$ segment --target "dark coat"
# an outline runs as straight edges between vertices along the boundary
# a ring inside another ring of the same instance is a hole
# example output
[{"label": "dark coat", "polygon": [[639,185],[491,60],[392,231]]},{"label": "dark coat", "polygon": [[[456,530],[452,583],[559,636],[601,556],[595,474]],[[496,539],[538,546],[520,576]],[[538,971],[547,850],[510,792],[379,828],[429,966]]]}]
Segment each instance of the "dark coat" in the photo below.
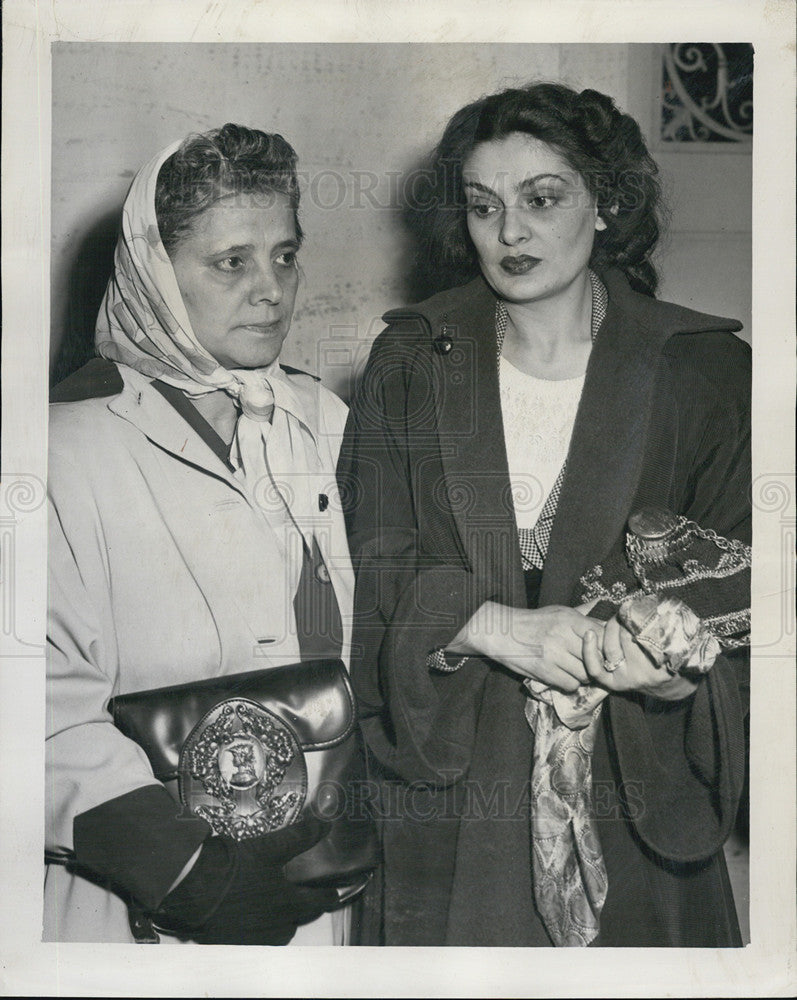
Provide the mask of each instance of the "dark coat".
[{"label": "dark coat", "polygon": [[[492,661],[472,657],[453,675],[428,670],[427,651],[448,642],[485,599],[527,607],[503,439],[494,326],[495,297],[481,279],[387,316],[388,327],[376,341],[351,411],[339,467],[357,579],[352,674],[361,709],[363,730],[380,786],[374,809],[381,815],[385,858],[383,891],[369,912],[386,944],[550,945],[534,906],[528,810],[532,747],[520,679]],[[725,535],[750,540],[750,350],[732,333],[740,324],[640,296],[617,271],[606,273],[609,309],[594,343],[569,451],[568,463],[541,584],[539,605],[579,603],[579,577],[600,561],[620,556],[628,516],[643,503],[669,507]],[[721,946],[741,943],[721,849],[735,818],[744,774],[745,659],[720,657],[693,697],[671,704],[634,694],[607,698],[592,766],[595,807],[610,886],[597,945]]]}]

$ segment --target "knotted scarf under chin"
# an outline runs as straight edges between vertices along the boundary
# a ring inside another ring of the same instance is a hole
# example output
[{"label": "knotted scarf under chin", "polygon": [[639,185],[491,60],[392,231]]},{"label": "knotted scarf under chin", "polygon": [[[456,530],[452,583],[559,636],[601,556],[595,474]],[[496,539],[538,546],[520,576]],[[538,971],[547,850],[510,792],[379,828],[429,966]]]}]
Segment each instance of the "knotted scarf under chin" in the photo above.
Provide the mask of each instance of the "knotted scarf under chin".
[{"label": "knotted scarf under chin", "polygon": [[231,445],[230,458],[237,479],[244,484],[255,503],[286,547],[297,528],[310,548],[314,529],[313,490],[310,486],[310,479],[317,474],[317,452],[312,434],[303,417],[303,410],[294,390],[276,362],[268,369],[255,372],[237,372],[239,391],[226,390],[236,397],[241,410]]},{"label": "knotted scarf under chin", "polygon": [[268,473],[266,454],[267,441],[270,436],[274,411],[274,392],[269,379],[264,372],[259,378],[238,383],[238,392],[227,390],[236,400],[240,408],[230,451],[230,460],[236,472],[236,477],[242,480],[251,494],[256,495],[259,487]]}]

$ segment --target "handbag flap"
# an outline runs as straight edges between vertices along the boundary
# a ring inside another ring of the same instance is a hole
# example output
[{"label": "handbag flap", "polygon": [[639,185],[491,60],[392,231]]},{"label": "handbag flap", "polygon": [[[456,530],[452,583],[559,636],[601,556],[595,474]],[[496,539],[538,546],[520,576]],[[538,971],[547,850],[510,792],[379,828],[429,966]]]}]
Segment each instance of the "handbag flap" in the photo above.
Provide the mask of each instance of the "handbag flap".
[{"label": "handbag flap", "polygon": [[325,659],[290,664],[285,666],[211,678],[206,680],[117,696],[108,705],[117,728],[143,748],[158,779],[164,781],[177,778],[181,748],[196,724],[218,703],[228,698],[245,698],[256,702],[279,717],[292,728],[302,749],[306,751],[325,749],[343,741],[353,730],[356,719],[354,697],[345,666],[340,659]]}]

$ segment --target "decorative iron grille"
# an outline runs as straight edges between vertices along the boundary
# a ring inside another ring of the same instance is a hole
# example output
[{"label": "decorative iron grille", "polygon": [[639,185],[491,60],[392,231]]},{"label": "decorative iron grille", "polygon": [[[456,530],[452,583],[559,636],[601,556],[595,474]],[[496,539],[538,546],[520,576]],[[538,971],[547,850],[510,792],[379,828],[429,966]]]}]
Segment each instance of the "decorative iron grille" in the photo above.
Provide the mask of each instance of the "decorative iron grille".
[{"label": "decorative iron grille", "polygon": [[665,46],[663,60],[661,115],[661,140],[671,142],[750,143],[753,130],[753,45],[746,43],[673,43]]}]

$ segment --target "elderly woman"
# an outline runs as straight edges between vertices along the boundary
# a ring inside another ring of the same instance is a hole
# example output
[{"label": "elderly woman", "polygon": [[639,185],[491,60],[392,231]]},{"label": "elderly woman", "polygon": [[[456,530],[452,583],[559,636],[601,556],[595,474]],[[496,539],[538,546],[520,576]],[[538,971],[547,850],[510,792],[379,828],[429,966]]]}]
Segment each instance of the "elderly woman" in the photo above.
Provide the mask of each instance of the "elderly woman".
[{"label": "elderly woman", "polygon": [[282,137],[230,124],[163,150],[139,171],[127,196],[113,273],[96,326],[97,359],[56,389],[50,416],[50,596],[48,681],[46,939],[64,941],[192,940],[204,943],[343,943],[346,919],[333,890],[296,886],[285,877],[284,865],[318,841],[326,828],[312,819],[240,843],[228,836],[213,836],[206,820],[181,810],[155,775],[143,750],[114,726],[108,707],[111,697],[323,657],[349,656],[348,616],[354,587],[341,512],[323,501],[331,487],[347,408],[315,378],[280,364],[281,348],[289,331],[299,279],[297,256],[302,242],[295,152]]},{"label": "elderly woman", "polygon": [[651,255],[658,238],[656,169],[636,124],[604,94],[539,83],[481,99],[454,114],[433,157],[434,195],[427,247],[431,267],[467,282],[386,316],[388,327],[376,341],[350,414],[339,469],[356,575],[353,677],[379,797],[385,868],[375,932],[389,945],[727,946],[741,943],[721,847],[734,821],[743,777],[744,661],[738,654],[718,656],[709,672],[672,672],[657,665],[615,615],[607,621],[589,617],[585,581],[625,565],[625,528],[631,514],[651,505],[685,516],[732,547],[749,535],[749,349],[732,335],[739,323],[658,301]]}]

